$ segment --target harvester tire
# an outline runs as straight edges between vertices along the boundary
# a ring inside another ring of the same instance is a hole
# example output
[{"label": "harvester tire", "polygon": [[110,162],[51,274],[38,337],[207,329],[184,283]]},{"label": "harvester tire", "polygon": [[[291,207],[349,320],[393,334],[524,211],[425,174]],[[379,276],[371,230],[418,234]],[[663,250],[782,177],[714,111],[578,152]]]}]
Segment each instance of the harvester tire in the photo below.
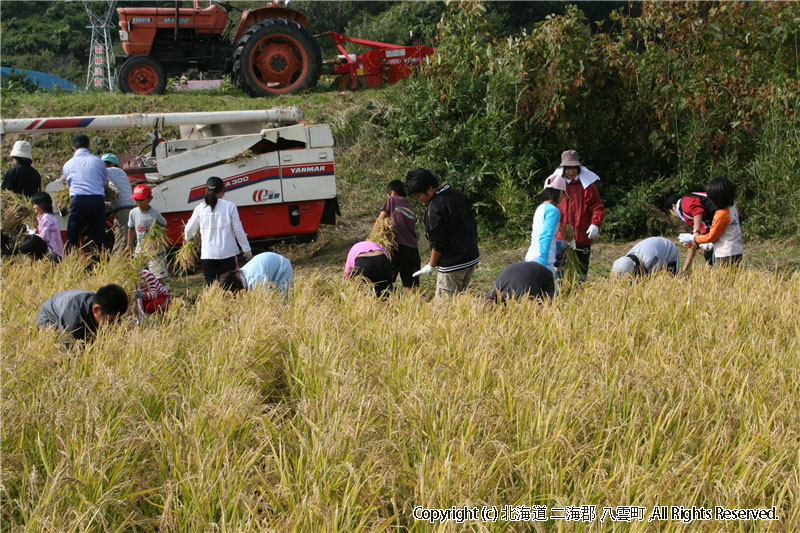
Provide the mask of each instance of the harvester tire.
[{"label": "harvester tire", "polygon": [[164,92],[166,85],[166,78],[164,70],[160,62],[149,56],[140,55],[132,57],[126,60],[121,67],[118,80],[120,90],[124,93],[149,94],[159,94]]},{"label": "harvester tire", "polygon": [[265,20],[251,27],[240,39],[233,53],[232,80],[233,84],[251,96],[265,96],[279,94],[291,94],[316,85],[320,77],[322,64],[321,53],[318,43],[306,28],[291,20],[277,18]]}]

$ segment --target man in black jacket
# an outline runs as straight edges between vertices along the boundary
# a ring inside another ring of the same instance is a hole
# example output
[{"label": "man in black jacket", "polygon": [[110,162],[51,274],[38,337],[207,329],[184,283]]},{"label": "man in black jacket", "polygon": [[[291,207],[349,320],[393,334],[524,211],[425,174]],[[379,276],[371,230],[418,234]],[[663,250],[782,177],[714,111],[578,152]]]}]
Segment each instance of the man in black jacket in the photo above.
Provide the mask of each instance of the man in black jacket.
[{"label": "man in black jacket", "polygon": [[408,171],[405,184],[407,193],[412,195],[427,206],[424,218],[424,225],[431,248],[430,262],[413,275],[429,274],[438,268],[436,297],[451,296],[465,290],[469,283],[479,261],[479,252],[477,242],[477,225],[473,214],[471,201],[462,193],[446,185],[440,187],[437,177],[425,168],[415,168]]}]

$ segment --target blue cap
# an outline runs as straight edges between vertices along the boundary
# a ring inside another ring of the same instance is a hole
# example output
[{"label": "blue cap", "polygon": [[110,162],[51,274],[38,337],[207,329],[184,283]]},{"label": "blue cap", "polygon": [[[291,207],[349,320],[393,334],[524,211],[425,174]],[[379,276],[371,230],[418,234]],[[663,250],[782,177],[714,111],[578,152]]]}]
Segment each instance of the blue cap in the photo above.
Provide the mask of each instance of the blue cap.
[{"label": "blue cap", "polygon": [[117,156],[111,153],[107,153],[102,155],[101,159],[105,162],[110,162],[118,166],[120,165],[119,158],[118,160]]}]

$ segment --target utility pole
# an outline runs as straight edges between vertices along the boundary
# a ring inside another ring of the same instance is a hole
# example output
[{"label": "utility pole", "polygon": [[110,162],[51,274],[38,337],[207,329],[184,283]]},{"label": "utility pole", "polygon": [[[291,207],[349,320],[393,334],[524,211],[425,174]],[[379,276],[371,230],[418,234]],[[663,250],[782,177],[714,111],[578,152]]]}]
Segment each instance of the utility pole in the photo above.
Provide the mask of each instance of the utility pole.
[{"label": "utility pole", "polygon": [[[92,29],[86,90],[104,88],[114,92],[116,86],[116,73],[111,35],[111,31],[115,29],[112,22],[117,0],[105,0],[101,2],[83,0],[84,7],[89,17],[91,25],[87,27]],[[93,9],[93,4],[101,9]]]}]

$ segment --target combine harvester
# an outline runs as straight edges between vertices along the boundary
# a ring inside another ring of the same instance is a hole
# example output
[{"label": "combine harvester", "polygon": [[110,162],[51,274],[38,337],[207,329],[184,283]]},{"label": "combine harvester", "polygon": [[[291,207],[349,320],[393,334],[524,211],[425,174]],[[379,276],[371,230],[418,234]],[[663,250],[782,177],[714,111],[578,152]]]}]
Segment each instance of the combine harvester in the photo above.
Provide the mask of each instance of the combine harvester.
[{"label": "combine harvester", "polygon": [[[226,199],[236,204],[248,239],[258,242],[306,242],[314,239],[320,224],[334,224],[339,211],[336,190],[332,132],[329,125],[305,125],[300,107],[280,107],[267,110],[215,112],[136,114],[58,118],[2,119],[0,134],[13,133],[81,132],[130,128],[154,128],[147,136],[149,143],[136,155],[118,154],[132,184],[147,183],[153,190],[153,206],[162,213],[168,222],[167,233],[171,243],[176,244],[182,241],[184,224],[205,194],[205,181],[212,176],[222,177],[226,188]],[[180,126],[180,139],[164,140],[158,133],[169,126]],[[52,195],[66,186],[62,179],[48,184],[46,190]],[[62,231],[66,229],[67,213],[58,216]]]}]

